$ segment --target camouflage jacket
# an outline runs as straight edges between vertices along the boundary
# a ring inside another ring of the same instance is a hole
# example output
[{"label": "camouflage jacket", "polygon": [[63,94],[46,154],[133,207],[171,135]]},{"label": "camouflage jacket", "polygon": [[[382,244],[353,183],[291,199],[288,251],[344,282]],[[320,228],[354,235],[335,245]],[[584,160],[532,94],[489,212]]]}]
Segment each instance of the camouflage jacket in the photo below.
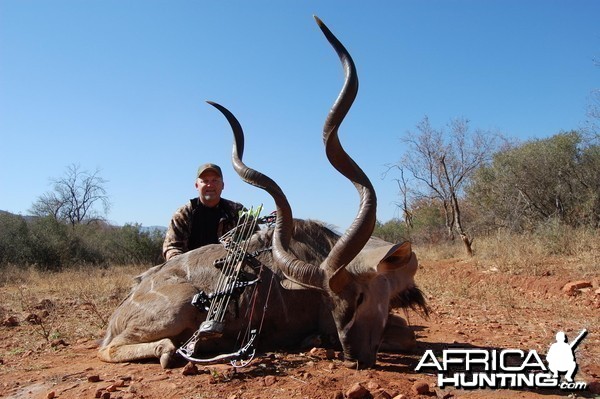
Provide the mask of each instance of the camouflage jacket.
[{"label": "camouflage jacket", "polygon": [[[168,227],[163,245],[163,257],[167,260],[175,256],[186,252],[194,248],[189,247],[191,239],[193,219],[194,219],[194,211],[199,207],[199,198],[194,198],[175,212]],[[217,237],[220,237],[236,226],[239,219],[239,212],[245,209],[241,204],[222,198],[218,206],[220,210],[220,217],[217,228]]]}]

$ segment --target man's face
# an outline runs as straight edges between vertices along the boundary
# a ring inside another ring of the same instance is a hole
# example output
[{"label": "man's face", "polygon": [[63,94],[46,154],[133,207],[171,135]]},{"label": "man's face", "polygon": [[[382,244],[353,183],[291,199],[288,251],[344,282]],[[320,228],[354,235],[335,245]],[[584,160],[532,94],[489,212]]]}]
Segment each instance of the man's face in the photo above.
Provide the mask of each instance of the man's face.
[{"label": "man's face", "polygon": [[198,191],[201,202],[206,205],[210,206],[214,206],[219,202],[224,185],[222,178],[218,174],[214,172],[209,170],[201,174],[197,179],[195,185]]}]

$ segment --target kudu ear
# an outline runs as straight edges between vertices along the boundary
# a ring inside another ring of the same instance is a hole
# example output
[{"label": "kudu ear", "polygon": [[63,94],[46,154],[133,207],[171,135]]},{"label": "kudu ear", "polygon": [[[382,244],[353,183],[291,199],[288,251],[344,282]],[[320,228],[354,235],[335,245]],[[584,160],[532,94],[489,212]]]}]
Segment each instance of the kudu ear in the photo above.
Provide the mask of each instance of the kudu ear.
[{"label": "kudu ear", "polygon": [[378,272],[388,272],[397,270],[413,262],[416,262],[416,256],[414,256],[410,242],[409,241],[397,244],[388,249],[386,253],[382,255],[377,266]]}]

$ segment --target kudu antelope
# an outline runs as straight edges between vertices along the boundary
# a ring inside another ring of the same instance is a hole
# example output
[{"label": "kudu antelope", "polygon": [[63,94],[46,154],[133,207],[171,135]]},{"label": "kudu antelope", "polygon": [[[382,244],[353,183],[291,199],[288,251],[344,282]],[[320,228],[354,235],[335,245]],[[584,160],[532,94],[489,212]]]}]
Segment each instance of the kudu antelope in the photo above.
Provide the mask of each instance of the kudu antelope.
[{"label": "kudu antelope", "polygon": [[[378,349],[399,350],[414,336],[401,319],[391,313],[392,307],[409,307],[427,312],[425,300],[413,281],[418,263],[409,243],[394,244],[370,237],[375,226],[376,198],[371,182],[340,145],[337,132],[357,93],[358,82],[353,61],[344,47],[321,21],[315,17],[319,26],[339,56],[345,72],[344,85],[326,120],[323,137],[327,156],[331,164],[357,187],[360,198],[360,208],[354,222],[341,237],[319,223],[293,219],[290,205],[280,187],[267,176],[243,164],[244,137],[240,124],[228,110],[216,103],[210,103],[225,115],[231,125],[235,139],[232,157],[234,168],[242,180],[265,190],[273,197],[277,208],[275,228],[260,231],[252,237],[249,250],[253,251],[271,246],[273,250],[261,252],[256,259],[265,266],[261,276],[262,283],[257,286],[257,303],[251,306],[249,290],[242,292],[239,299],[239,314],[249,307],[262,311],[271,287],[269,303],[264,316],[259,344],[264,349],[297,346],[307,336],[316,334],[334,340],[334,344],[340,344],[348,366],[369,367],[374,366]],[[223,246],[217,244],[198,248],[152,268],[138,277],[138,282],[112,316],[98,356],[104,361],[119,362],[158,357],[163,368],[170,366],[177,345],[186,341],[206,316],[189,303],[198,291],[211,292],[221,272],[213,266],[213,261],[226,255]],[[244,321],[232,309],[227,318],[222,336],[218,339],[202,341],[195,351],[217,352],[231,350]],[[267,285],[272,276],[276,284]],[[248,267],[247,274],[257,273]]]}]

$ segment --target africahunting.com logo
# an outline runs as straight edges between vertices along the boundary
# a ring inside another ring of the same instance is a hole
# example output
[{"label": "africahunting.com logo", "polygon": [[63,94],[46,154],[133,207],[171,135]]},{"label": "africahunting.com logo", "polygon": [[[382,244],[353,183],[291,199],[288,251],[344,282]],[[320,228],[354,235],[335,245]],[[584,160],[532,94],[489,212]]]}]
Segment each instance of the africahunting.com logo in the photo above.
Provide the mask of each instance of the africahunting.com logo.
[{"label": "africahunting.com logo", "polygon": [[557,388],[568,390],[581,390],[586,389],[587,385],[584,381],[575,381],[574,377],[577,370],[577,365],[575,357],[575,349],[588,333],[585,328],[574,340],[569,343],[564,332],[560,331],[556,334],[556,342],[551,345],[546,356],[547,366],[542,360],[536,350],[525,351],[517,349],[488,350],[484,349],[444,349],[439,359],[431,349],[426,351],[414,371],[427,372],[437,372],[438,386],[442,388],[448,386],[459,388]]}]

